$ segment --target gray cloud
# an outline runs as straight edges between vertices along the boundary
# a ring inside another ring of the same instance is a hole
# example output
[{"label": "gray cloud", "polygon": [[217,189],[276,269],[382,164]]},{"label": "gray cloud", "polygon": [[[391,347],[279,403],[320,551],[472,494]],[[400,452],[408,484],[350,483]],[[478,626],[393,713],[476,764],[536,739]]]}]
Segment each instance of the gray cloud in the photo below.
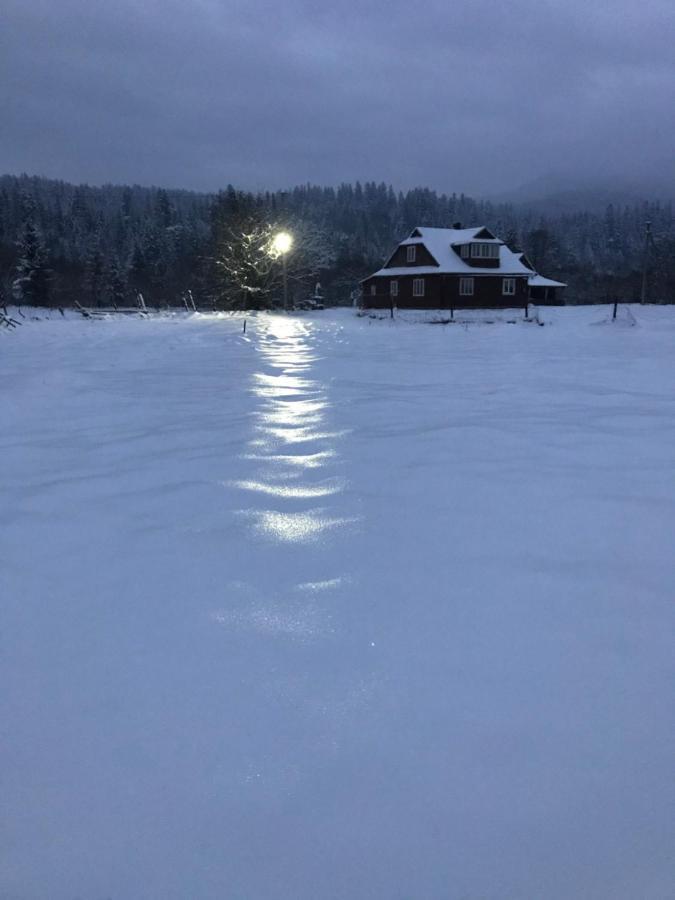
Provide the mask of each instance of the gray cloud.
[{"label": "gray cloud", "polygon": [[550,170],[643,176],[671,163],[675,123],[675,14],[670,0],[594,2],[541,0],[462,0],[413,4],[399,0],[333,4],[288,0],[283,4],[251,0],[207,0],[98,3],[90,0],[5,0],[0,51],[0,170],[34,172],[79,181],[131,181],[214,190],[230,181],[245,187],[281,187],[304,181],[331,183],[360,178],[391,181],[397,188],[424,184],[444,190],[479,192],[506,190]]}]

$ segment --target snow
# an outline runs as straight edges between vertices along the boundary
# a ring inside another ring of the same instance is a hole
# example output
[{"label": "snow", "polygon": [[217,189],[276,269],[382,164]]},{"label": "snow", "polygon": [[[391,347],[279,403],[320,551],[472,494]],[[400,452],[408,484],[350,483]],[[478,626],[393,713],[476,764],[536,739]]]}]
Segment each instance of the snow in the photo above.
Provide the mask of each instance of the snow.
[{"label": "snow", "polygon": [[549,327],[500,324],[457,328],[355,317],[351,311],[251,316],[244,336],[241,316],[30,320],[0,337],[2,484],[1,792],[0,897],[15,900],[204,900],[567,899],[664,900],[675,891],[673,647],[675,495],[675,309],[634,307],[638,328],[590,328],[608,309],[548,309]]}]

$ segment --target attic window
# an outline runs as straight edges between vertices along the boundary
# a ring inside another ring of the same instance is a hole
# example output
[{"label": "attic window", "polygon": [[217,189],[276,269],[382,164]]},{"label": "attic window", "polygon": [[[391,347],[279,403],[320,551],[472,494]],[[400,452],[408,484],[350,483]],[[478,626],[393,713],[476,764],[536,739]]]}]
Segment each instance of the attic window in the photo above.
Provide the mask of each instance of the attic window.
[{"label": "attic window", "polygon": [[408,245],[406,249],[406,261],[409,263],[416,261],[416,245]]},{"label": "attic window", "polygon": [[468,244],[463,244],[460,249],[460,253],[462,258],[468,258],[470,254],[470,245]]},{"label": "attic window", "polygon": [[499,259],[499,244],[483,243],[471,243],[471,257],[474,258]]}]

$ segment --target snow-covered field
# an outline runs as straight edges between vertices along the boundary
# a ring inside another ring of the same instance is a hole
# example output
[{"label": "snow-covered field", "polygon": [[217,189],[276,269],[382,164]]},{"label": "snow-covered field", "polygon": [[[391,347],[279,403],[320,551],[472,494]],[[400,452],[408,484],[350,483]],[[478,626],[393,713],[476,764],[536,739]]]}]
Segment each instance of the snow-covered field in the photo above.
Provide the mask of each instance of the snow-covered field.
[{"label": "snow-covered field", "polygon": [[675,603],[675,308],[634,308],[639,327],[593,326],[607,310],[584,308],[542,311],[548,325],[426,325],[355,318],[351,311],[249,317],[245,336],[240,316],[88,321],[58,316],[0,334],[1,564],[0,773],[0,898],[15,900],[668,900],[675,896]]}]

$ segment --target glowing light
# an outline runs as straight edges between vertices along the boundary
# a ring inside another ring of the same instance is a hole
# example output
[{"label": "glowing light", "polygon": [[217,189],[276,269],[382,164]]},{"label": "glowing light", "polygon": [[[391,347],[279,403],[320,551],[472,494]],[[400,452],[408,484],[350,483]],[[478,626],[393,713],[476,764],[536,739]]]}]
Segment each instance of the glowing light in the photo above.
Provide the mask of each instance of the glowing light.
[{"label": "glowing light", "polygon": [[275,235],[272,246],[275,252],[279,255],[283,255],[289,252],[293,244],[293,236],[287,232],[280,232]]}]

